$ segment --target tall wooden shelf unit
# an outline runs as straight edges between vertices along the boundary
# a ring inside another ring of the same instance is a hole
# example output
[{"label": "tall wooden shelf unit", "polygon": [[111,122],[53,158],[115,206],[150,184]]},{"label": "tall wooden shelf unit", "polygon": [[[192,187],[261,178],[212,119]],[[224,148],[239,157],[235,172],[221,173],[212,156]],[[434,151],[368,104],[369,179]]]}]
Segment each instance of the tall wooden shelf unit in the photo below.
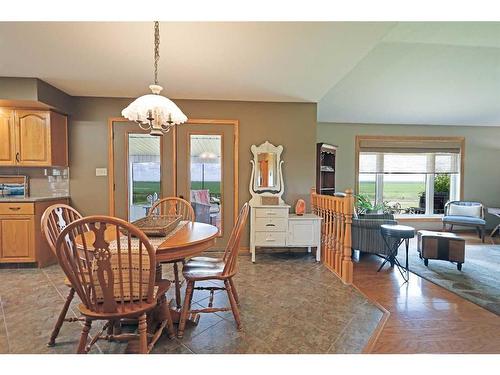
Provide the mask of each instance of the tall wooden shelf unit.
[{"label": "tall wooden shelf unit", "polygon": [[326,195],[334,195],[335,191],[336,154],[337,146],[324,143],[317,143],[316,164],[316,193]]}]

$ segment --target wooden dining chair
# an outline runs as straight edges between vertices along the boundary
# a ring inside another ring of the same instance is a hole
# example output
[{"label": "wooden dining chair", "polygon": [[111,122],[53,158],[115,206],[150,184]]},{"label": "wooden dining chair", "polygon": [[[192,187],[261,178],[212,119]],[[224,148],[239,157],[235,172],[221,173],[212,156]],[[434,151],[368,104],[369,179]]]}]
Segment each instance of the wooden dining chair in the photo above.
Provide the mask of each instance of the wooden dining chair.
[{"label": "wooden dining chair", "polygon": [[194,222],[195,220],[195,215],[194,210],[189,202],[181,198],[175,197],[167,197],[159,200],[154,203],[147,214],[152,215],[180,215],[183,220]]},{"label": "wooden dining chair", "polygon": [[[175,197],[167,197],[159,200],[153,204],[148,214],[149,216],[156,215],[181,215],[182,220],[194,222],[195,220],[195,213],[193,208],[189,202],[181,198]],[[179,270],[178,263],[184,260],[175,260],[177,261],[165,262],[173,264],[174,281],[175,287],[176,305],[179,310],[181,307],[181,284],[179,278]]]},{"label": "wooden dining chair", "polygon": [[[72,207],[65,204],[56,204],[48,207],[44,212],[41,219],[41,225],[42,233],[45,237],[52,252],[56,255],[55,245],[58,236],[67,225],[74,221],[82,218],[82,215]],[[55,326],[52,332],[47,346],[52,347],[55,345],[55,341],[64,322],[74,322],[83,320],[83,318],[66,317],[70,305],[74,297],[75,291],[72,287],[67,277],[64,284],[70,288],[65,302],[56,322]]]},{"label": "wooden dining chair", "polygon": [[[237,260],[241,235],[248,216],[249,208],[249,204],[245,203],[240,212],[224,252],[223,257],[219,259],[206,257],[199,257],[193,258],[186,263],[183,268],[183,275],[187,283],[187,287],[178,329],[178,337],[182,339],[187,318],[190,314],[209,313],[231,310],[237,325],[238,330],[242,329],[238,306],[239,300],[237,292],[233,282],[233,278],[237,271]],[[207,308],[191,310],[191,303],[194,290],[210,290],[210,296]],[[214,292],[217,290],[226,290],[230,303],[230,307],[226,307],[218,308],[213,306]],[[195,287],[196,281],[221,280],[224,282],[224,287]]]},{"label": "wooden dining chair", "polygon": [[[56,253],[62,268],[82,302],[79,306],[80,313],[85,317],[85,321],[78,347],[77,353],[88,353],[93,345],[100,339],[121,341],[139,338],[139,353],[149,353],[160,336],[166,326],[170,336],[174,335],[173,322],[168,308],[162,309],[166,317],[154,334],[148,334],[147,314],[164,302],[170,283],[167,279],[155,284],[156,272],[156,259],[155,250],[145,234],[138,228],[122,219],[104,216],[90,216],[75,221],[67,226],[56,240]],[[113,335],[102,335],[112,323],[121,319],[138,319],[138,335],[125,334]],[[89,331],[94,320],[107,320],[100,332],[95,335],[87,346]],[[87,255],[93,253],[93,260]]]}]

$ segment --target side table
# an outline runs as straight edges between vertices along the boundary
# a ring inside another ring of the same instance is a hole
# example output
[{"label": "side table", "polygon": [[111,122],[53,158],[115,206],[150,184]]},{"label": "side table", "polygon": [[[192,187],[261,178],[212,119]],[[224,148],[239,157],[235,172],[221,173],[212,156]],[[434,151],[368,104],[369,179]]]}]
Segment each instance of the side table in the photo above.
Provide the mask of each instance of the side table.
[{"label": "side table", "polygon": [[[381,226],[381,233],[386,246],[389,251],[388,255],[377,271],[378,272],[382,269],[386,262],[388,261],[396,265],[406,283],[409,278],[408,249],[409,251],[409,239],[414,238],[415,236],[415,230],[413,227],[401,225],[393,225],[385,224]],[[406,264],[404,268],[396,257],[400,245],[405,241],[406,249]],[[407,272],[403,272],[404,269]]]}]

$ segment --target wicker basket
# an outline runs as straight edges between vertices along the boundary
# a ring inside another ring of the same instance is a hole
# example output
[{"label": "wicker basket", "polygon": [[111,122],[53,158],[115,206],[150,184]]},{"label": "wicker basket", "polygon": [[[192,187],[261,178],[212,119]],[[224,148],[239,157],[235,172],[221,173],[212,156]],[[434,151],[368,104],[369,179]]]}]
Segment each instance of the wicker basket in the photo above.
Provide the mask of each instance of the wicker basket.
[{"label": "wicker basket", "polygon": [[154,215],[148,216],[132,222],[132,224],[136,226],[144,232],[147,236],[158,237],[162,237],[166,236],[176,228],[182,218],[180,215]]}]

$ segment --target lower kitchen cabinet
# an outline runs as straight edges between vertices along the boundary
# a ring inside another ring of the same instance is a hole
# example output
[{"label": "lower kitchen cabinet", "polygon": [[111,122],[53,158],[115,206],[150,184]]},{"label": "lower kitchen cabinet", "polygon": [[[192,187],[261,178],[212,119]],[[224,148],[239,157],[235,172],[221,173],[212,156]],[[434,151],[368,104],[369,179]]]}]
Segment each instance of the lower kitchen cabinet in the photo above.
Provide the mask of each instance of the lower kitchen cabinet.
[{"label": "lower kitchen cabinet", "polygon": [[56,256],[52,252],[47,243],[41,231],[41,218],[46,208],[57,203],[61,203],[68,204],[68,199],[55,199],[51,200],[45,200],[38,202],[0,202],[0,263],[31,263],[35,264],[39,267],[43,267],[57,262]]}]

